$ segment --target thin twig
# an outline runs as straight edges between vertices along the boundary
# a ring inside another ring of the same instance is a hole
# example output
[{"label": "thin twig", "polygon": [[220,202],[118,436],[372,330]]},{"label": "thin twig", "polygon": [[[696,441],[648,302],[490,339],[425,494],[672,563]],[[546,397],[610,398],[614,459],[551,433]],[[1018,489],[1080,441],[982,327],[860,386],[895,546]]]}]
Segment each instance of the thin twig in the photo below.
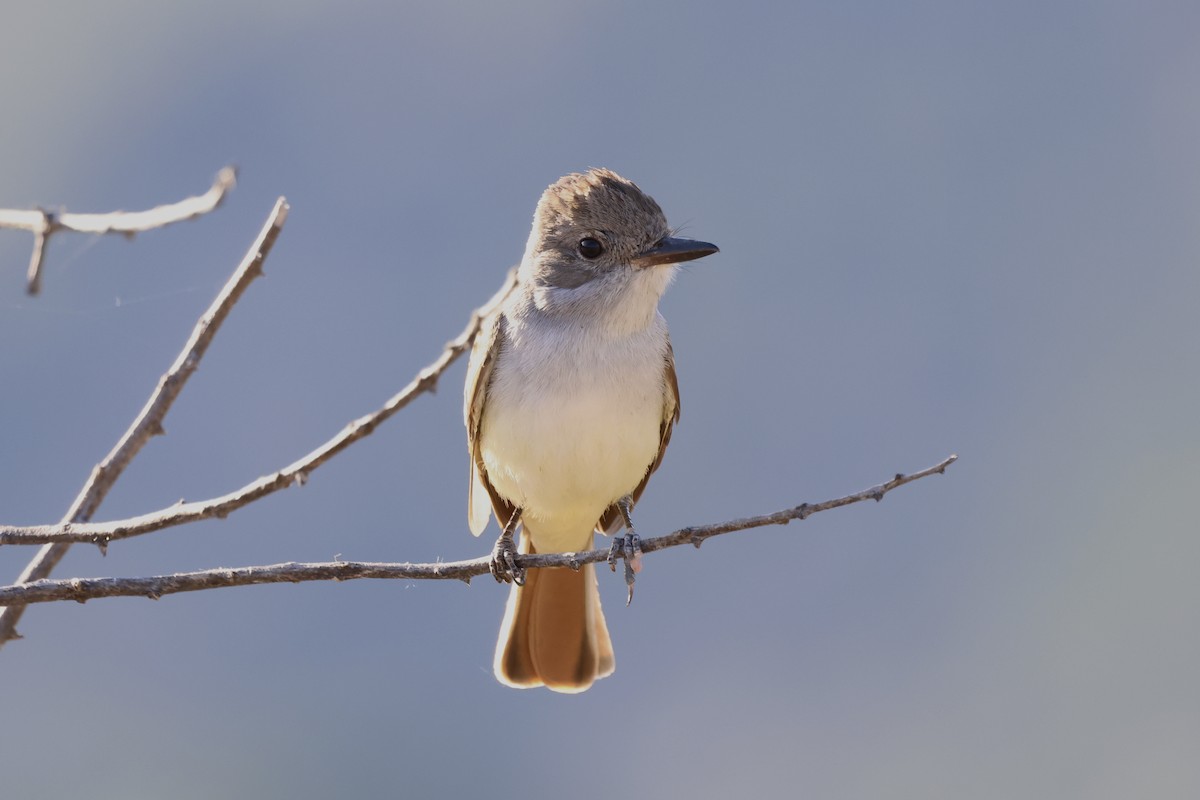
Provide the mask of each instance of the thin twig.
[{"label": "thin twig", "polygon": [[276,491],[305,482],[310,473],[354,442],[368,435],[381,423],[402,409],[420,394],[434,390],[438,380],[448,367],[471,347],[483,321],[507,296],[516,285],[516,268],[509,272],[504,283],[488,302],[474,311],[463,331],[447,344],[439,357],[419,372],[415,378],[386,402],[379,410],[350,422],[341,432],[292,464],[223,496],[176,505],[132,518],[102,523],[63,522],[57,525],[22,526],[0,526],[0,544],[92,543],[104,547],[110,542],[204,519],[223,518],[233,511]]},{"label": "thin twig", "polygon": [[[46,580],[0,588],[0,606],[71,600],[81,602],[100,597],[143,596],[155,599],[167,594],[233,586],[273,583],[370,578],[420,580],[455,579],[470,582],[471,578],[489,573],[489,556],[470,560],[424,564],[354,562],[292,563],[234,568],[224,568],[139,578],[102,578]],[[958,458],[952,455],[933,466],[908,475],[898,474],[887,482],[850,495],[817,503],[807,503],[771,514],[734,520],[728,522],[684,528],[667,535],[641,540],[641,550],[646,553],[686,544],[698,546],[708,538],[736,531],[802,520],[815,513],[872,499],[879,500],[889,491],[927,476],[941,473]],[[566,567],[577,569],[584,564],[606,561],[608,548],[578,553],[523,555],[517,557],[518,565],[525,568]]]},{"label": "thin twig", "polygon": [[173,203],[138,212],[77,213],[55,212],[44,209],[26,210],[0,209],[0,228],[27,230],[36,236],[27,274],[27,293],[35,296],[40,290],[45,250],[51,235],[63,231],[93,234],[119,234],[130,237],[138,233],[194,218],[213,211],[222,203],[226,195],[236,184],[236,169],[228,165],[218,173],[211,187],[204,193]]},{"label": "thin twig", "polygon": [[[108,456],[96,467],[64,518],[64,522],[82,523],[89,520],[119,476],[150,438],[164,433],[162,423],[168,411],[199,363],[224,320],[250,283],[262,273],[262,264],[278,236],[287,217],[288,204],[280,197],[255,241],[229,280],[197,323],[188,341],[172,366],[161,378],[143,409]],[[45,579],[69,549],[69,542],[44,545],[18,578],[18,584]],[[15,629],[24,609],[21,604],[12,604],[0,611],[0,645],[19,637]]]}]

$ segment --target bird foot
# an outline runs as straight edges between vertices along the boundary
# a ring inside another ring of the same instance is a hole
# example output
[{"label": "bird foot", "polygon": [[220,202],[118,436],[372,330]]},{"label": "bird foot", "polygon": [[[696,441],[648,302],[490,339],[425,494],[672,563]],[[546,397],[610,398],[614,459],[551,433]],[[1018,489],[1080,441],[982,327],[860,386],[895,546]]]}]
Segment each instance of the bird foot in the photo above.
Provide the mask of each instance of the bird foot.
[{"label": "bird foot", "polygon": [[514,583],[520,586],[525,585],[526,570],[516,564],[515,559],[518,553],[511,531],[505,530],[497,540],[493,548],[489,565],[491,573],[498,583]]},{"label": "bird foot", "polygon": [[640,545],[640,539],[635,532],[630,531],[623,536],[614,538],[608,554],[607,561],[612,571],[616,572],[616,562],[618,558],[624,560],[624,576],[628,588],[627,607],[631,604],[636,576],[642,569],[642,551]]}]

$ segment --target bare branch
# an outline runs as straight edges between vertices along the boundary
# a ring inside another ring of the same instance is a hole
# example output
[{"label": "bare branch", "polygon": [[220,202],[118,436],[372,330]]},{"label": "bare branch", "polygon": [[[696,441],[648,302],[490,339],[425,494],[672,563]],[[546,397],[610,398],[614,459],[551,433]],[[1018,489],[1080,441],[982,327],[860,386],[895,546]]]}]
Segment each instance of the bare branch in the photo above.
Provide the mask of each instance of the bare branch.
[{"label": "bare branch", "polygon": [[91,543],[104,547],[110,542],[204,519],[223,518],[233,511],[274,492],[304,482],[309,474],[350,445],[369,434],[381,423],[406,406],[418,395],[435,389],[438,380],[448,367],[471,347],[483,321],[515,288],[517,280],[515,268],[509,272],[504,283],[488,302],[474,311],[463,331],[446,345],[441,355],[418,373],[416,377],[376,411],[352,421],[337,435],[290,465],[270,475],[264,476],[235,491],[220,497],[176,505],[132,518],[102,523],[93,523],[68,521],[57,525],[23,526],[0,526],[0,544]]},{"label": "bare branch", "polygon": [[[164,433],[162,421],[199,363],[224,320],[250,283],[262,273],[262,264],[278,236],[287,217],[288,206],[284,198],[279,198],[257,238],[229,280],[197,323],[188,341],[172,366],[162,377],[143,409],[108,456],[96,467],[64,518],[64,523],[80,523],[88,521],[122,472],[151,437]],[[69,542],[44,545],[18,578],[18,584],[46,578],[70,548]],[[15,628],[25,607],[19,604],[11,604],[0,612],[0,645],[18,637]]]},{"label": "bare branch", "polygon": [[[325,580],[347,580],[364,578],[420,580],[455,579],[469,582],[475,576],[489,574],[489,556],[470,560],[424,564],[354,562],[292,563],[234,568],[225,568],[140,578],[104,578],[44,580],[0,588],[0,604],[9,606],[66,600],[81,602],[100,597],[143,596],[155,599],[167,594],[232,586]],[[850,495],[817,503],[807,503],[771,514],[681,529],[665,536],[641,540],[641,550],[646,553],[686,544],[700,545],[706,539],[732,532],[804,519],[812,514],[872,499],[879,501],[890,490],[933,474],[940,474],[958,458],[952,455],[933,466],[908,475],[898,474],[887,482]],[[606,561],[608,549],[577,553],[524,555],[517,556],[517,563],[524,568],[566,567],[577,569],[584,564]]]},{"label": "bare branch", "polygon": [[52,235],[61,231],[95,234],[121,234],[127,236],[194,218],[213,211],[222,203],[226,195],[236,184],[236,171],[231,165],[222,169],[207,192],[173,203],[138,212],[78,213],[54,212],[43,209],[29,210],[0,209],[0,228],[27,230],[36,236],[27,275],[27,292],[31,295],[39,294],[46,246]]}]

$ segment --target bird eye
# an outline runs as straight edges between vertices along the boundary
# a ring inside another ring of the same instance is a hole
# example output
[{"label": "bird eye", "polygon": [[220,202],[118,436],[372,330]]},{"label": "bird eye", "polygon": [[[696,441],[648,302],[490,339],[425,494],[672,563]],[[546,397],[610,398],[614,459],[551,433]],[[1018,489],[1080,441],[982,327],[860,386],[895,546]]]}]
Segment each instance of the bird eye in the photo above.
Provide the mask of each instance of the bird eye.
[{"label": "bird eye", "polygon": [[578,251],[583,258],[594,259],[601,255],[603,251],[603,245],[595,238],[588,237],[581,240],[578,245]]}]

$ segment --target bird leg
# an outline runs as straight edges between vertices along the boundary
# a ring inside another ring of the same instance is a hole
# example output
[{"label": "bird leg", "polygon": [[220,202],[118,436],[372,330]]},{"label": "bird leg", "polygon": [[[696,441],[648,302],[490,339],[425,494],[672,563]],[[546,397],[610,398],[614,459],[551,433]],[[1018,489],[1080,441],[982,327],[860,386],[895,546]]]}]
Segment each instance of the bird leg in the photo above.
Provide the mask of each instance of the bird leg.
[{"label": "bird leg", "polygon": [[633,502],[632,497],[626,496],[616,502],[627,532],[623,537],[615,537],[611,546],[607,560],[611,570],[615,572],[616,568],[616,558],[623,558],[625,569],[625,578],[628,589],[627,606],[632,602],[636,574],[642,570],[642,552],[640,546],[640,540],[635,531],[631,517]]},{"label": "bird leg", "polygon": [[514,534],[519,524],[521,513],[521,508],[515,508],[493,548],[489,566],[491,573],[498,583],[515,583],[520,586],[525,585],[526,570],[515,563],[515,558],[518,554],[514,538]]}]

